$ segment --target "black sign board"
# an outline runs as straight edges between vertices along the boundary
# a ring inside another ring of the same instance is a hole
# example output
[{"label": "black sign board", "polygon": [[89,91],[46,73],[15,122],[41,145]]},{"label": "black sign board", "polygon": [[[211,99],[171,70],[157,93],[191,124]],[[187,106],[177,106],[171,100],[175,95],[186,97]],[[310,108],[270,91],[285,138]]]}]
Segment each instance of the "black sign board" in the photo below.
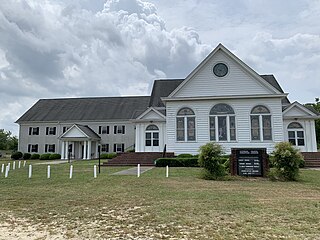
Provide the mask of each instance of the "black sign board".
[{"label": "black sign board", "polygon": [[236,152],[237,170],[237,174],[241,176],[262,176],[263,174],[263,170],[262,153],[263,152],[258,149],[237,149]]}]

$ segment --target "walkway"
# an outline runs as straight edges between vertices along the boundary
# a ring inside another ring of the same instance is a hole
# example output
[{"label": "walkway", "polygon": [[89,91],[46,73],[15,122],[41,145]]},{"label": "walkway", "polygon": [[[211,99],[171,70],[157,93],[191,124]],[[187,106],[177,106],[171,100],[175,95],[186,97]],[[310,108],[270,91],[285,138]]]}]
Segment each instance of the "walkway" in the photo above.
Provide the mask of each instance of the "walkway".
[{"label": "walkway", "polygon": [[[137,167],[133,167],[133,168],[128,169],[117,172],[112,174],[113,175],[137,175]],[[155,167],[151,167],[141,166],[140,169],[140,174],[141,174],[145,172],[154,168]]]},{"label": "walkway", "polygon": [[[59,164],[68,163],[68,160],[58,160],[54,161],[44,162],[35,163],[34,165],[46,165]],[[75,160],[71,160],[71,162],[73,161]]]}]

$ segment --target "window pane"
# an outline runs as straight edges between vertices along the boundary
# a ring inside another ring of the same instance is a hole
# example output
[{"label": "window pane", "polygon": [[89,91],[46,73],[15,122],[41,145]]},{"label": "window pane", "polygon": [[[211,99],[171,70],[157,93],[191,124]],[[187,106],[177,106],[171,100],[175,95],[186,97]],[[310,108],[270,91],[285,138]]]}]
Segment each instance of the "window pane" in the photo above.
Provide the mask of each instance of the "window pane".
[{"label": "window pane", "polygon": [[216,141],[215,130],[215,117],[211,117],[209,118],[210,130],[210,140],[212,141]]},{"label": "window pane", "polygon": [[153,139],[159,139],[159,133],[158,132],[154,132],[153,135]]},{"label": "window pane", "polygon": [[298,139],[298,146],[304,146],[304,139]]},{"label": "window pane", "polygon": [[299,128],[303,128],[301,124],[297,122],[293,122],[288,125],[288,129]]},{"label": "window pane", "polygon": [[223,117],[218,117],[218,129],[219,141],[226,141],[227,139],[227,131],[226,118],[225,116]]},{"label": "window pane", "polygon": [[235,118],[234,116],[230,116],[229,118],[229,122],[230,126],[229,125],[230,129],[230,140],[236,140],[236,131]]},{"label": "window pane", "polygon": [[148,130],[159,130],[159,128],[155,125],[150,125],[145,129]]},{"label": "window pane", "polygon": [[231,106],[230,106],[226,104],[219,104],[215,105],[212,109],[211,108],[210,115],[215,115],[230,114],[234,114],[234,111]]},{"label": "window pane", "polygon": [[300,138],[304,138],[304,132],[302,131],[297,131],[297,137]]},{"label": "window pane", "polygon": [[304,132],[302,131],[297,131],[298,146],[304,146]]},{"label": "window pane", "polygon": [[272,140],[272,135],[271,120],[271,116],[269,115],[265,116],[262,116],[263,126],[263,139],[266,140]]},{"label": "window pane", "polygon": [[288,136],[289,138],[293,138],[294,140],[295,136],[295,132],[293,131],[288,131]]},{"label": "window pane", "polygon": [[270,113],[270,111],[264,106],[259,105],[259,106],[254,107],[251,112],[253,114],[268,113]]},{"label": "window pane", "polygon": [[151,138],[150,140],[146,140],[146,146],[151,146]]},{"label": "window pane", "polygon": [[185,140],[184,135],[184,117],[177,117],[177,141],[183,141]]},{"label": "window pane", "polygon": [[260,140],[260,135],[259,120],[259,116],[251,116],[251,136],[252,140]]},{"label": "window pane", "polygon": [[183,108],[180,110],[179,111],[177,115],[181,116],[186,115],[194,115],[194,112],[189,108]]},{"label": "window pane", "polygon": [[195,117],[188,117],[187,120],[187,136],[188,134],[187,139],[189,141],[195,141]]},{"label": "window pane", "polygon": [[153,146],[159,146],[159,140],[155,140],[154,138],[153,142]]},{"label": "window pane", "polygon": [[151,139],[151,134],[152,133],[148,132],[146,134],[146,139]]},{"label": "window pane", "polygon": [[289,139],[289,142],[293,145],[295,146],[296,144],[295,139]]}]

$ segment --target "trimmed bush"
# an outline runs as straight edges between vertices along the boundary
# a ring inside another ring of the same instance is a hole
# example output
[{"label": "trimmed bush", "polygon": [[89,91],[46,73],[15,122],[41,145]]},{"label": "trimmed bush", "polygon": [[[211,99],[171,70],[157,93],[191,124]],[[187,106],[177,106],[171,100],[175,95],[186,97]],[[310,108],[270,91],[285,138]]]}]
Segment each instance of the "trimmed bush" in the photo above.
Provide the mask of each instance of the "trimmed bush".
[{"label": "trimmed bush", "polygon": [[61,155],[56,153],[52,153],[54,154],[51,154],[49,158],[50,160],[54,160],[61,159]]},{"label": "trimmed bush", "polygon": [[51,155],[52,154],[47,153],[46,154],[42,154],[40,157],[40,160],[49,160]]},{"label": "trimmed bush", "polygon": [[40,154],[32,154],[30,159],[34,159],[32,160],[36,159],[40,159]]},{"label": "trimmed bush", "polygon": [[29,153],[24,153],[23,155],[23,159],[26,160],[27,160],[31,158],[31,154]]},{"label": "trimmed bush", "polygon": [[176,157],[178,158],[160,158],[155,160],[156,167],[167,167],[165,166],[174,167],[198,167],[198,158],[193,158],[195,157],[189,158],[182,158]]},{"label": "trimmed bush", "polygon": [[276,143],[274,152],[272,154],[273,158],[272,159],[272,163],[276,170],[272,173],[274,177],[280,179],[278,180],[291,181],[296,181],[298,177],[299,173],[299,166],[304,164],[304,160],[303,157],[297,148],[293,147],[290,142],[281,142],[277,144]]},{"label": "trimmed bush", "polygon": [[202,178],[209,179],[216,179],[222,177],[226,175],[226,168],[223,162],[223,158],[222,156],[224,152],[223,152],[222,148],[219,144],[212,142],[210,142],[200,147],[199,162],[199,166],[204,168],[205,169],[205,173]]},{"label": "trimmed bush", "polygon": [[186,153],[184,154],[180,154],[176,157],[179,158],[191,158],[194,156],[191,154]]},{"label": "trimmed bush", "polygon": [[11,155],[11,159],[17,160],[22,158],[23,157],[23,153],[18,151],[19,152],[15,152]]},{"label": "trimmed bush", "polygon": [[104,154],[100,154],[100,158],[103,159],[107,159],[108,158],[108,154],[106,153],[102,153]]}]

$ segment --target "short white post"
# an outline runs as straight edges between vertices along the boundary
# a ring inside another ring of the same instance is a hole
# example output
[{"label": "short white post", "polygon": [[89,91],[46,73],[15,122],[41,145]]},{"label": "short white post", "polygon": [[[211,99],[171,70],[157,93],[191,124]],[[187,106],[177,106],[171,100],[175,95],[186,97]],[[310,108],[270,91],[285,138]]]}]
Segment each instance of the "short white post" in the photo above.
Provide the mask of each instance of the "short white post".
[{"label": "short white post", "polygon": [[166,176],[168,179],[169,175],[169,168],[167,164],[166,169]]},{"label": "short white post", "polygon": [[23,166],[24,168],[26,165],[26,161],[24,161]]},{"label": "short white post", "polygon": [[140,177],[140,164],[138,164],[137,169],[137,177]]},{"label": "short white post", "polygon": [[50,179],[50,174],[51,176],[50,169],[50,165],[48,165],[47,168],[47,178]]},{"label": "short white post", "polygon": [[70,165],[70,171],[69,178],[72,179],[73,171],[73,165]]},{"label": "short white post", "polygon": [[10,169],[10,165],[11,163],[9,161],[8,165],[9,171]]},{"label": "short white post", "polygon": [[15,169],[16,164],[14,160],[13,162],[13,170],[15,170]]},{"label": "short white post", "polygon": [[94,165],[94,178],[97,178],[97,167],[98,166]]},{"label": "short white post", "polygon": [[5,178],[9,177],[8,176],[9,171],[9,167],[7,165],[6,167],[5,174]]},{"label": "short white post", "polygon": [[1,171],[2,174],[4,171],[4,164],[2,164]]},{"label": "short white post", "polygon": [[21,161],[19,161],[18,163],[18,167],[20,170],[21,166]]},{"label": "short white post", "polygon": [[29,165],[29,173],[28,177],[31,178],[32,176],[32,165]]}]

